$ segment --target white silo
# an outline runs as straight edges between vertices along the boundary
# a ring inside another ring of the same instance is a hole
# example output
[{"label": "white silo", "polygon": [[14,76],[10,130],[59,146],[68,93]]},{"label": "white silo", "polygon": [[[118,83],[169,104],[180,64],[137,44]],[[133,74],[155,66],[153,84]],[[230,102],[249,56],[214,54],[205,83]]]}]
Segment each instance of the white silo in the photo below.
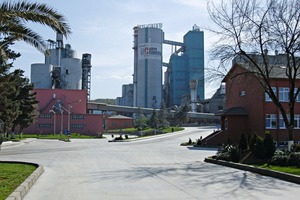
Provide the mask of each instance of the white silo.
[{"label": "white silo", "polygon": [[81,81],[82,75],[81,63],[81,59],[73,58],[65,58],[61,59],[61,74],[62,84],[62,88],[67,89],[81,89],[81,85],[82,85]]},{"label": "white silo", "polygon": [[36,63],[31,65],[31,79],[30,77],[31,83],[33,83],[35,88],[45,88],[50,89],[52,86],[52,81],[51,74],[53,67],[53,65],[47,64]]},{"label": "white silo", "polygon": [[134,66],[134,102],[136,107],[159,108],[162,101],[162,45],[164,38],[164,34],[161,28],[162,24],[150,24],[138,26],[134,28],[135,33],[134,40],[134,53],[135,59]]}]

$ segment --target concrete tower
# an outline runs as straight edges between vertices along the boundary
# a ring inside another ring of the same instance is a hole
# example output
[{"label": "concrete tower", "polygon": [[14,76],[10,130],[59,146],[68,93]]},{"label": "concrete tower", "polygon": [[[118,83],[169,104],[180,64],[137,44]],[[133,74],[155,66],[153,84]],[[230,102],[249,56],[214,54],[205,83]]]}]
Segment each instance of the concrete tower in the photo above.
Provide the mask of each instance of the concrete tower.
[{"label": "concrete tower", "polygon": [[139,107],[155,108],[159,108],[162,100],[162,46],[164,39],[164,35],[161,24],[148,24],[134,27],[134,73],[133,77],[134,87],[134,106]]}]

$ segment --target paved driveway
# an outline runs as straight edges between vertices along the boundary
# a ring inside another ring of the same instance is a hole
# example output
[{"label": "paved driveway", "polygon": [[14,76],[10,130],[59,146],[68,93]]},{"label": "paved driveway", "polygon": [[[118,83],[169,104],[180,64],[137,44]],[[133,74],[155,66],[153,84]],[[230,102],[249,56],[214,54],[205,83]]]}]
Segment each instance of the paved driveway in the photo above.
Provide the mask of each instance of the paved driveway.
[{"label": "paved driveway", "polygon": [[176,199],[180,200],[193,199],[230,199],[244,200],[248,199],[263,200],[285,199],[294,200],[299,199],[299,185],[260,175],[203,162],[205,157],[215,154],[216,150],[201,148],[189,148],[180,146],[180,143],[188,141],[188,138],[195,139],[211,133],[212,128],[189,128],[183,132],[130,142],[110,143],[107,139],[83,140],[74,139],[68,143],[59,141],[37,140],[19,145],[5,148],[0,152],[0,160],[8,160],[29,161],[41,164],[45,167],[45,171],[25,197],[26,200],[80,200],[84,199],[95,200],[103,199],[108,200],[139,200]]}]

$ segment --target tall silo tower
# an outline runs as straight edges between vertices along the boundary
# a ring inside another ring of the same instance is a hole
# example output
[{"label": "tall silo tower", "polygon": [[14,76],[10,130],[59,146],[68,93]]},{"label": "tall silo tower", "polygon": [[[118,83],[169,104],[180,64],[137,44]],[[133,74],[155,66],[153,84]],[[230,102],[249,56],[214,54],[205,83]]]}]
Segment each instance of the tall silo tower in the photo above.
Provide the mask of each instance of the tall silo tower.
[{"label": "tall silo tower", "polygon": [[134,73],[133,77],[134,87],[134,106],[139,107],[155,108],[159,108],[162,100],[162,46],[164,38],[164,34],[162,30],[162,24],[150,24],[146,25],[141,25],[134,28]]},{"label": "tall silo tower", "polygon": [[82,55],[82,88],[83,90],[87,90],[87,99],[90,100],[90,96],[91,90],[90,92],[91,86],[91,66],[92,68],[91,61],[91,54],[90,54],[87,53]]}]

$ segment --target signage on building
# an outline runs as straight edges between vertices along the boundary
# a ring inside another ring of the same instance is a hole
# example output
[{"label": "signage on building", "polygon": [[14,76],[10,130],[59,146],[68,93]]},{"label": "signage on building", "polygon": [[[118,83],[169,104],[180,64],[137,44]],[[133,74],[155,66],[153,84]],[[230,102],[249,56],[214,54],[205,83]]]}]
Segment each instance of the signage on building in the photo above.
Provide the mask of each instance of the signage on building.
[{"label": "signage on building", "polygon": [[162,54],[161,45],[159,44],[148,43],[144,43],[139,45],[139,59],[160,59],[162,58]]},{"label": "signage on building", "polygon": [[162,27],[162,23],[156,23],[152,24],[147,24],[141,25],[137,25],[137,27],[142,28],[160,28],[161,29]]}]

